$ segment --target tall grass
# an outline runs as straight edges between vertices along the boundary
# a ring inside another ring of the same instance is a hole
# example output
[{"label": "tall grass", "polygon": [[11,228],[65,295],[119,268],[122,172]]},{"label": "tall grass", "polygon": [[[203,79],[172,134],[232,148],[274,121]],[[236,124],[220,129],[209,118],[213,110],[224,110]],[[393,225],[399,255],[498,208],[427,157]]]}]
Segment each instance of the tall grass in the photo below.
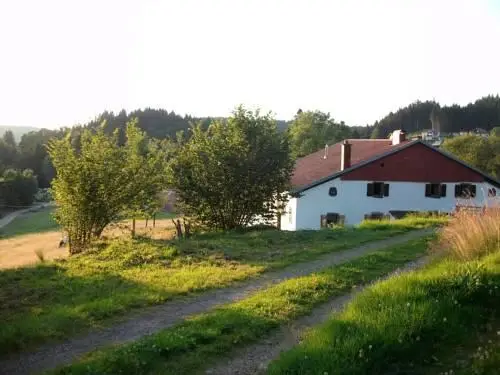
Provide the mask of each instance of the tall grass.
[{"label": "tall grass", "polygon": [[500,207],[493,207],[485,209],[482,213],[473,213],[464,211],[456,213],[447,226],[445,226],[441,232],[440,239],[441,246],[447,249],[458,258],[464,260],[474,259],[480,256],[492,253],[500,249]]}]

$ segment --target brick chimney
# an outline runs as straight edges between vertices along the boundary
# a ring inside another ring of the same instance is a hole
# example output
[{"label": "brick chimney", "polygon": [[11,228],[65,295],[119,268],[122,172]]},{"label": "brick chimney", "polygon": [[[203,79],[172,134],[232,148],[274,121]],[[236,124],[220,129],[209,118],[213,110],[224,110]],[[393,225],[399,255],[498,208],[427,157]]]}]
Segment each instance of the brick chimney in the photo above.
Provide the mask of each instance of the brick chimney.
[{"label": "brick chimney", "polygon": [[392,145],[398,145],[406,141],[406,133],[402,130],[394,130],[391,137],[392,141]]},{"label": "brick chimney", "polygon": [[351,149],[352,145],[347,141],[349,140],[344,140],[341,146],[341,170],[343,170],[347,169],[351,167]]}]

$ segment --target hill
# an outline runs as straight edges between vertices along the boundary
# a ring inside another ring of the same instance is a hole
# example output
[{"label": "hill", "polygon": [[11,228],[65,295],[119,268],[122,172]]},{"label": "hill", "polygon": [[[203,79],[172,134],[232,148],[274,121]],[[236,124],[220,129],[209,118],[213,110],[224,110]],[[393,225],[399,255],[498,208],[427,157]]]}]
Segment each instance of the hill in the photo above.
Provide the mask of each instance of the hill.
[{"label": "hill", "polygon": [[442,106],[438,103],[434,101],[417,101],[395,112],[391,112],[383,118],[373,124],[374,128],[372,135],[373,138],[385,138],[392,130],[403,129],[410,133],[424,130],[434,128],[442,132],[448,133],[473,130],[477,128],[481,128],[488,131],[497,126],[500,126],[500,96],[488,95],[464,106],[455,104],[450,106]]},{"label": "hill", "polygon": [[28,133],[32,131],[36,131],[40,130],[39,128],[26,126],[10,126],[0,125],[0,138],[6,131],[10,130],[12,131],[17,142],[21,139],[22,135]]}]

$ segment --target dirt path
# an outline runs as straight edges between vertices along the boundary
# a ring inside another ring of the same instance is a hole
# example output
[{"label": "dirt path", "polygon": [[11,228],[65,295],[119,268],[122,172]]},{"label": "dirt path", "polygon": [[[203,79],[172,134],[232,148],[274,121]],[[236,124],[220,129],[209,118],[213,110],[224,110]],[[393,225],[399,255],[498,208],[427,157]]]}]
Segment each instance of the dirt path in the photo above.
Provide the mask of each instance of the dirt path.
[{"label": "dirt path", "polygon": [[[311,328],[325,322],[335,312],[342,310],[345,305],[358,293],[367,286],[357,289],[350,294],[334,298],[314,309],[310,314],[281,327],[277,332],[255,344],[243,348],[234,352],[230,359],[221,360],[217,365],[205,371],[206,374],[219,375],[237,375],[264,374],[268,366],[272,360],[277,359],[282,352],[290,350],[300,342],[305,332]],[[402,272],[406,272],[421,266],[429,261],[431,257],[425,257],[410,263],[382,278],[385,279],[398,273]],[[369,284],[382,280],[380,279]]]},{"label": "dirt path", "polygon": [[14,354],[0,360],[0,374],[30,374],[53,368],[57,366],[70,363],[79,357],[98,348],[110,345],[119,344],[135,340],[176,324],[186,317],[206,311],[220,304],[233,302],[242,299],[257,290],[288,279],[309,274],[313,272],[357,258],[375,250],[406,242],[432,233],[433,229],[426,229],[412,232],[387,239],[366,244],[346,251],[327,254],[311,262],[293,265],[281,270],[265,274],[260,277],[230,288],[219,289],[181,300],[177,299],[158,306],[142,309],[135,314],[127,317],[104,329],[91,331],[86,335],[74,338],[62,343],[46,345],[39,348],[32,352]]}]

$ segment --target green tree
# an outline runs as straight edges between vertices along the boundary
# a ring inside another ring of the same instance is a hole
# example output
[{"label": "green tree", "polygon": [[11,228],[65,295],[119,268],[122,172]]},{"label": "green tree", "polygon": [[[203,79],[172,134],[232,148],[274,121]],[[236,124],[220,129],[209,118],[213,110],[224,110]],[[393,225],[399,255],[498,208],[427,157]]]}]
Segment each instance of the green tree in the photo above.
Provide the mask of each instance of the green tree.
[{"label": "green tree", "polygon": [[335,123],[334,119],[330,118],[330,114],[319,111],[298,111],[288,130],[289,130],[292,153],[294,157],[298,157],[306,155],[319,150],[327,144],[337,142],[350,136],[350,130],[348,126],[343,123]]},{"label": "green tree", "polygon": [[78,146],[69,132],[63,139],[50,141],[48,150],[57,175],[52,182],[53,195],[57,204],[56,219],[68,234],[71,255],[86,249],[93,239],[99,237],[107,225],[120,218],[122,213],[128,211],[139,204],[140,199],[146,195],[145,190],[152,180],[156,189],[156,178],[150,165],[155,165],[154,173],[159,172],[155,163],[159,156],[149,152],[144,134],[138,130],[135,121],[127,125],[125,145],[120,146],[118,130],[111,136],[104,133],[105,124],[95,132],[85,128],[80,134]]},{"label": "green tree", "polygon": [[475,135],[465,135],[462,136],[446,139],[442,146],[444,150],[449,152],[458,158],[481,170],[486,173],[496,176],[499,176],[500,166],[500,159],[496,157],[500,151],[500,138],[496,137],[491,137],[487,138]]},{"label": "green tree", "polygon": [[212,229],[231,229],[245,226],[257,217],[268,221],[276,217],[277,202],[282,201],[289,182],[293,167],[293,163],[290,157],[288,136],[277,129],[276,122],[268,115],[261,116],[258,111],[254,112],[249,111],[240,106],[233,113],[226,123],[214,120],[206,132],[199,126],[193,127],[190,139],[181,146],[176,157],[171,163],[172,185],[177,191],[181,210],[188,216]]},{"label": "green tree", "polygon": [[3,175],[0,179],[0,195],[3,205],[9,206],[13,208],[16,207],[24,207],[29,206],[33,203],[34,197],[38,189],[37,180],[33,173],[33,171],[28,169],[23,171],[12,169],[8,169],[4,171]]}]

